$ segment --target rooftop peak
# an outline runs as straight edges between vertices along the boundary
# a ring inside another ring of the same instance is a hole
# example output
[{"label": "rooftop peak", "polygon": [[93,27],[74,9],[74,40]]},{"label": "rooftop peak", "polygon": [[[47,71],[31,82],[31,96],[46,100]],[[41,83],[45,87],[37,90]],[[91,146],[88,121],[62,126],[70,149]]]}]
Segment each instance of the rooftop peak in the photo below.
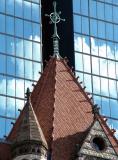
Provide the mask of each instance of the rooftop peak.
[{"label": "rooftop peak", "polygon": [[60,17],[61,11],[57,12],[57,5],[56,1],[53,1],[54,12],[50,13],[50,15],[46,14],[44,15],[50,17],[50,22],[48,23],[52,24],[53,22],[54,26],[54,32],[52,38],[53,38],[53,42],[54,56],[55,56],[59,57],[59,38],[60,40],[57,30],[57,23],[59,23],[61,21],[65,21],[65,19],[63,19]]}]

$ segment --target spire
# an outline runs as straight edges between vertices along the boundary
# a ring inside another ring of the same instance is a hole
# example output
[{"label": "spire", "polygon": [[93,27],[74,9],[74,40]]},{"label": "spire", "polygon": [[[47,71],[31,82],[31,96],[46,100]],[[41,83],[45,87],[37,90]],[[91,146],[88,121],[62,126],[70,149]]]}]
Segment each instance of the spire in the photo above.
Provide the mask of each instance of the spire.
[{"label": "spire", "polygon": [[51,19],[50,24],[52,24],[53,22],[54,26],[54,32],[52,37],[53,39],[53,44],[54,54],[53,52],[54,56],[60,57],[59,56],[59,36],[57,30],[57,23],[59,23],[61,21],[65,21],[65,19],[62,19],[60,16],[61,12],[59,11],[58,13],[56,8],[57,6],[57,5],[56,1],[53,2],[54,12],[53,11],[50,15],[46,14],[44,15],[50,17],[50,21]]},{"label": "spire", "polygon": [[21,125],[20,123],[19,130],[16,141],[18,142],[26,140],[32,140],[39,141],[45,146],[47,146],[47,144],[44,137],[43,133],[39,124],[36,116],[32,106],[31,103],[30,99],[30,95],[31,93],[29,88],[27,88],[26,96],[27,100],[26,104],[25,105],[24,112],[24,116],[22,118]]}]

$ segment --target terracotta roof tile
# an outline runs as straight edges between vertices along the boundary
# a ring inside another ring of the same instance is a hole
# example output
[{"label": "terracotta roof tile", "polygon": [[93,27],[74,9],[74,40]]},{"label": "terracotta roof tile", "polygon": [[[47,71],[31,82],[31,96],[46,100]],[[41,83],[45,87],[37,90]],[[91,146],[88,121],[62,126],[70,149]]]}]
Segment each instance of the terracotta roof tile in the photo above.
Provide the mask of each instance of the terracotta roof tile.
[{"label": "terracotta roof tile", "polygon": [[[70,69],[63,59],[57,59],[53,57],[49,61],[42,75],[34,89],[31,96],[32,105],[40,125],[49,147],[52,151],[52,160],[63,160],[61,159],[69,160],[74,156],[75,152],[75,148],[76,144],[80,144],[85,138],[89,128],[92,124],[94,120],[94,117],[92,113],[92,108],[93,104],[81,86],[77,81]],[[10,141],[15,137],[16,133],[16,129],[14,129],[9,136]],[[23,110],[20,116],[16,123],[18,126],[23,116],[24,112]]]}]

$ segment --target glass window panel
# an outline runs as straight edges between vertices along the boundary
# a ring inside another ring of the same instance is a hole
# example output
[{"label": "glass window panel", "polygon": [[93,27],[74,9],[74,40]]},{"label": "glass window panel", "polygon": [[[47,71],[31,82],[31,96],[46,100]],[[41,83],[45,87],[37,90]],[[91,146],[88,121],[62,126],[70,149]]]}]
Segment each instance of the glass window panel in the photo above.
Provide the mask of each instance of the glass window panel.
[{"label": "glass window panel", "polygon": [[5,35],[0,34],[0,52],[6,53],[5,52]]},{"label": "glass window panel", "polygon": [[94,100],[95,104],[96,104],[100,105],[98,106],[101,107],[101,97],[99,96],[95,96],[94,94]]},{"label": "glass window panel", "polygon": [[0,28],[0,32],[5,32],[5,16],[1,14],[0,15],[0,24],[1,22]]},{"label": "glass window panel", "polygon": [[9,14],[14,15],[14,0],[7,0],[6,7],[6,13]]},{"label": "glass window panel", "polygon": [[99,75],[99,58],[95,57],[92,56],[92,72],[95,74]]},{"label": "glass window panel", "polygon": [[14,123],[16,122],[13,120],[7,119],[6,122],[6,135],[8,136],[10,132],[13,127],[13,123],[12,125],[11,122]]},{"label": "glass window panel", "polygon": [[0,75],[0,94],[6,94],[6,77]]},{"label": "glass window panel", "polygon": [[16,56],[23,57],[24,56],[23,53],[24,52],[23,49],[23,39],[20,39],[16,38],[15,40],[15,44]]},{"label": "glass window panel", "polygon": [[7,78],[7,95],[14,96],[15,96],[15,79],[8,77]]},{"label": "glass window panel", "polygon": [[114,78],[116,78],[115,69],[115,62],[114,61],[110,61],[109,59],[108,64],[108,73],[109,77]]},{"label": "glass window panel", "polygon": [[108,4],[105,4],[105,19],[108,21],[112,21],[112,6]]},{"label": "glass window panel", "polygon": [[[24,80],[18,79],[16,79],[16,97],[24,98],[25,95],[24,90]],[[22,107],[24,106],[19,106]],[[17,103],[16,102],[16,104],[17,104]]]},{"label": "glass window panel", "polygon": [[30,79],[32,79],[32,62],[30,61],[25,60],[25,78]]},{"label": "glass window panel", "polygon": [[115,43],[115,48],[114,46],[115,50],[115,59],[118,60],[118,43]]},{"label": "glass window panel", "polygon": [[117,6],[113,6],[113,22],[118,23],[118,6],[116,7]]},{"label": "glass window panel", "polygon": [[95,17],[96,19],[96,1],[91,0],[89,3],[90,3],[90,15],[91,17]]},{"label": "glass window panel", "polygon": [[7,36],[6,38],[7,46],[7,53],[10,54],[14,55],[15,51],[14,41],[14,37]]},{"label": "glass window panel", "polygon": [[102,114],[108,116],[110,116],[110,112],[109,99],[107,98],[102,97]]},{"label": "glass window panel", "polygon": [[1,103],[0,104],[0,115],[5,116],[6,110],[6,97],[4,96],[0,96],[0,102],[3,102]]},{"label": "glass window panel", "polygon": [[4,138],[5,134],[5,119],[4,118],[0,118],[0,138]]},{"label": "glass window panel", "polygon": [[114,80],[109,80],[109,85],[110,97],[117,98],[117,92],[116,81]]},{"label": "glass window panel", "polygon": [[0,5],[0,12],[5,12],[5,0],[1,0],[0,3],[3,5]]},{"label": "glass window panel", "polygon": [[83,36],[82,39],[83,44],[82,42],[83,52],[88,53],[90,53],[90,44],[89,37],[87,36]]},{"label": "glass window panel", "polygon": [[98,40],[99,50],[99,56],[103,57],[107,57],[106,54],[107,50],[106,52],[106,41],[102,40]]},{"label": "glass window panel", "polygon": [[88,92],[92,92],[92,86],[91,75],[85,74],[84,75],[84,83],[86,87],[86,91]]},{"label": "glass window panel", "polygon": [[92,37],[90,38],[91,42],[91,54],[94,55],[98,55],[98,40]]},{"label": "glass window panel", "polygon": [[28,87],[29,89],[30,87],[30,91],[32,91],[32,83],[34,82],[26,80],[25,81],[25,93]]},{"label": "glass window panel", "polygon": [[32,3],[32,21],[40,22],[40,6],[36,4]]},{"label": "glass window panel", "polygon": [[15,100],[16,99],[7,97],[7,116],[10,117],[14,117],[15,119]]},{"label": "glass window panel", "polygon": [[88,15],[88,0],[83,0],[85,1],[81,0],[81,13],[85,15]]},{"label": "glass window panel", "polygon": [[74,34],[74,47],[75,51],[82,52],[82,39],[81,35],[77,34]]},{"label": "glass window panel", "polygon": [[6,32],[9,34],[13,35],[14,33],[14,18],[7,16],[6,17]]},{"label": "glass window panel", "polygon": [[36,41],[40,42],[40,29],[39,24],[33,23],[32,24],[33,28],[33,32],[32,35],[33,33],[32,37],[33,35],[33,40]]},{"label": "glass window panel", "polygon": [[31,20],[31,2],[23,1],[24,3],[23,2],[24,6],[24,18],[27,19]]},{"label": "glass window panel", "polygon": [[105,2],[112,3],[112,0],[105,0]]},{"label": "glass window panel", "polygon": [[23,20],[16,18],[15,21],[15,35],[21,37],[23,37]]},{"label": "glass window panel", "polygon": [[118,118],[118,101],[116,100],[114,100],[110,99],[110,107],[112,108],[111,111],[111,116],[115,118]]},{"label": "glass window panel", "polygon": [[91,70],[90,59],[90,56],[88,55],[83,55],[83,60],[84,70],[85,72],[89,72],[90,74]]},{"label": "glass window panel", "polygon": [[98,22],[98,37],[103,38],[105,38],[105,22],[99,21]]},{"label": "glass window panel", "polygon": [[32,0],[32,2],[40,3],[40,0]]},{"label": "glass window panel", "polygon": [[76,32],[80,32],[81,34],[81,16],[74,15],[74,31]]},{"label": "glass window panel", "polygon": [[101,94],[107,96],[109,96],[109,86],[108,79],[106,78],[101,78]]},{"label": "glass window panel", "polygon": [[114,48],[115,46],[113,45],[115,44],[109,41],[107,41],[107,58],[114,59],[115,59],[115,52]]},{"label": "glass window panel", "polygon": [[116,77],[118,80],[118,63],[116,62],[115,66],[116,64]]},{"label": "glass window panel", "polygon": [[35,63],[34,61],[33,66],[33,72],[34,80],[36,80],[36,81],[40,78],[40,74],[38,72],[40,71],[41,73],[41,63]]},{"label": "glass window panel", "polygon": [[78,53],[75,52],[75,66],[76,70],[84,71],[83,70],[83,59],[82,54]]},{"label": "glass window panel", "polygon": [[97,3],[97,17],[100,19],[104,19],[104,3],[98,2]]},{"label": "glass window panel", "polygon": [[40,47],[40,43],[37,43],[33,42],[33,55],[32,53],[33,57],[33,60],[41,61],[42,60]]},{"label": "glass window panel", "polygon": [[107,23],[106,24],[106,39],[113,40],[113,24]]},{"label": "glass window panel", "polygon": [[82,33],[87,34],[89,34],[89,23],[88,18],[84,17],[82,17]]},{"label": "glass window panel", "polygon": [[115,4],[118,4],[118,1],[117,0],[113,0],[114,5]]},{"label": "glass window panel", "polygon": [[114,25],[114,40],[117,41],[118,41],[118,25]]},{"label": "glass window panel", "polygon": [[32,26],[31,22],[25,21],[24,22],[24,37],[28,39],[32,39]]},{"label": "glass window panel", "polygon": [[24,77],[24,60],[22,59],[16,58],[16,76],[23,77]]},{"label": "glass window panel", "polygon": [[97,36],[97,20],[91,19],[90,20],[90,32],[92,36]]},{"label": "glass window panel", "polygon": [[13,57],[9,57],[8,55],[7,60],[7,74],[14,75],[15,75],[15,66],[14,68],[15,64],[15,58]]},{"label": "glass window panel", "polygon": [[25,58],[32,59],[32,43],[33,42],[29,41],[24,40],[24,50]]},{"label": "glass window panel", "polygon": [[80,0],[73,0],[73,12],[76,13],[80,13]]},{"label": "glass window panel", "polygon": [[23,5],[21,0],[15,0],[15,15],[18,17],[22,17],[23,15]]},{"label": "glass window panel", "polygon": [[105,59],[100,59],[100,75],[108,77],[106,76],[108,76],[107,71],[107,60]]},{"label": "glass window panel", "polygon": [[100,94],[100,77],[96,76],[93,76],[93,92],[97,94]]},{"label": "glass window panel", "polygon": [[22,110],[24,106],[24,100],[22,100],[16,99],[16,117],[18,117],[20,113],[18,110],[19,109],[21,109]]},{"label": "glass window panel", "polygon": [[0,73],[5,73],[6,71],[6,56],[1,54],[0,55]]}]

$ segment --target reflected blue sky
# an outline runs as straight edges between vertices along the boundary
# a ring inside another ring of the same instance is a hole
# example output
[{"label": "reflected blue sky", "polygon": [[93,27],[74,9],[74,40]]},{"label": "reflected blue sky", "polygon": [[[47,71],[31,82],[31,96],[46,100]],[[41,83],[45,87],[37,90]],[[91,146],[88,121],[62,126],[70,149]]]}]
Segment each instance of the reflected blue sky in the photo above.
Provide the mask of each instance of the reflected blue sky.
[{"label": "reflected blue sky", "polygon": [[[41,62],[42,60],[40,43],[41,41],[40,32],[40,9],[39,0],[32,0],[32,2],[21,0],[6,0],[6,4],[5,3],[5,0],[0,0],[0,21],[1,25],[0,30],[0,101],[3,104],[0,104],[0,138],[3,138],[3,136],[8,134],[12,126],[11,123],[15,120],[10,120],[10,118],[16,118],[19,114],[18,109],[22,109],[24,105],[24,97],[27,86],[32,90],[32,83],[36,83],[40,76],[38,72],[41,71]],[[8,119],[4,119],[4,116],[10,117]],[[4,13],[8,14],[6,17]],[[5,5],[7,6],[5,11]],[[13,97],[17,97],[16,99]],[[4,96],[7,95],[8,97]]]},{"label": "reflected blue sky", "polygon": [[[116,0],[110,1],[112,0],[106,0],[103,2],[102,0],[98,1],[92,0],[73,0],[73,12],[74,12],[73,16],[74,20],[74,41],[75,57],[76,75],[80,77],[80,81],[83,81],[83,87],[84,85],[88,88],[86,90],[91,93],[93,93],[94,102],[100,106],[102,114],[111,117],[118,118],[118,81],[117,83],[118,75],[118,19],[118,1]],[[110,127],[116,127],[117,131],[116,135],[118,136],[118,122],[114,120],[109,119],[108,123],[109,123]]]}]

